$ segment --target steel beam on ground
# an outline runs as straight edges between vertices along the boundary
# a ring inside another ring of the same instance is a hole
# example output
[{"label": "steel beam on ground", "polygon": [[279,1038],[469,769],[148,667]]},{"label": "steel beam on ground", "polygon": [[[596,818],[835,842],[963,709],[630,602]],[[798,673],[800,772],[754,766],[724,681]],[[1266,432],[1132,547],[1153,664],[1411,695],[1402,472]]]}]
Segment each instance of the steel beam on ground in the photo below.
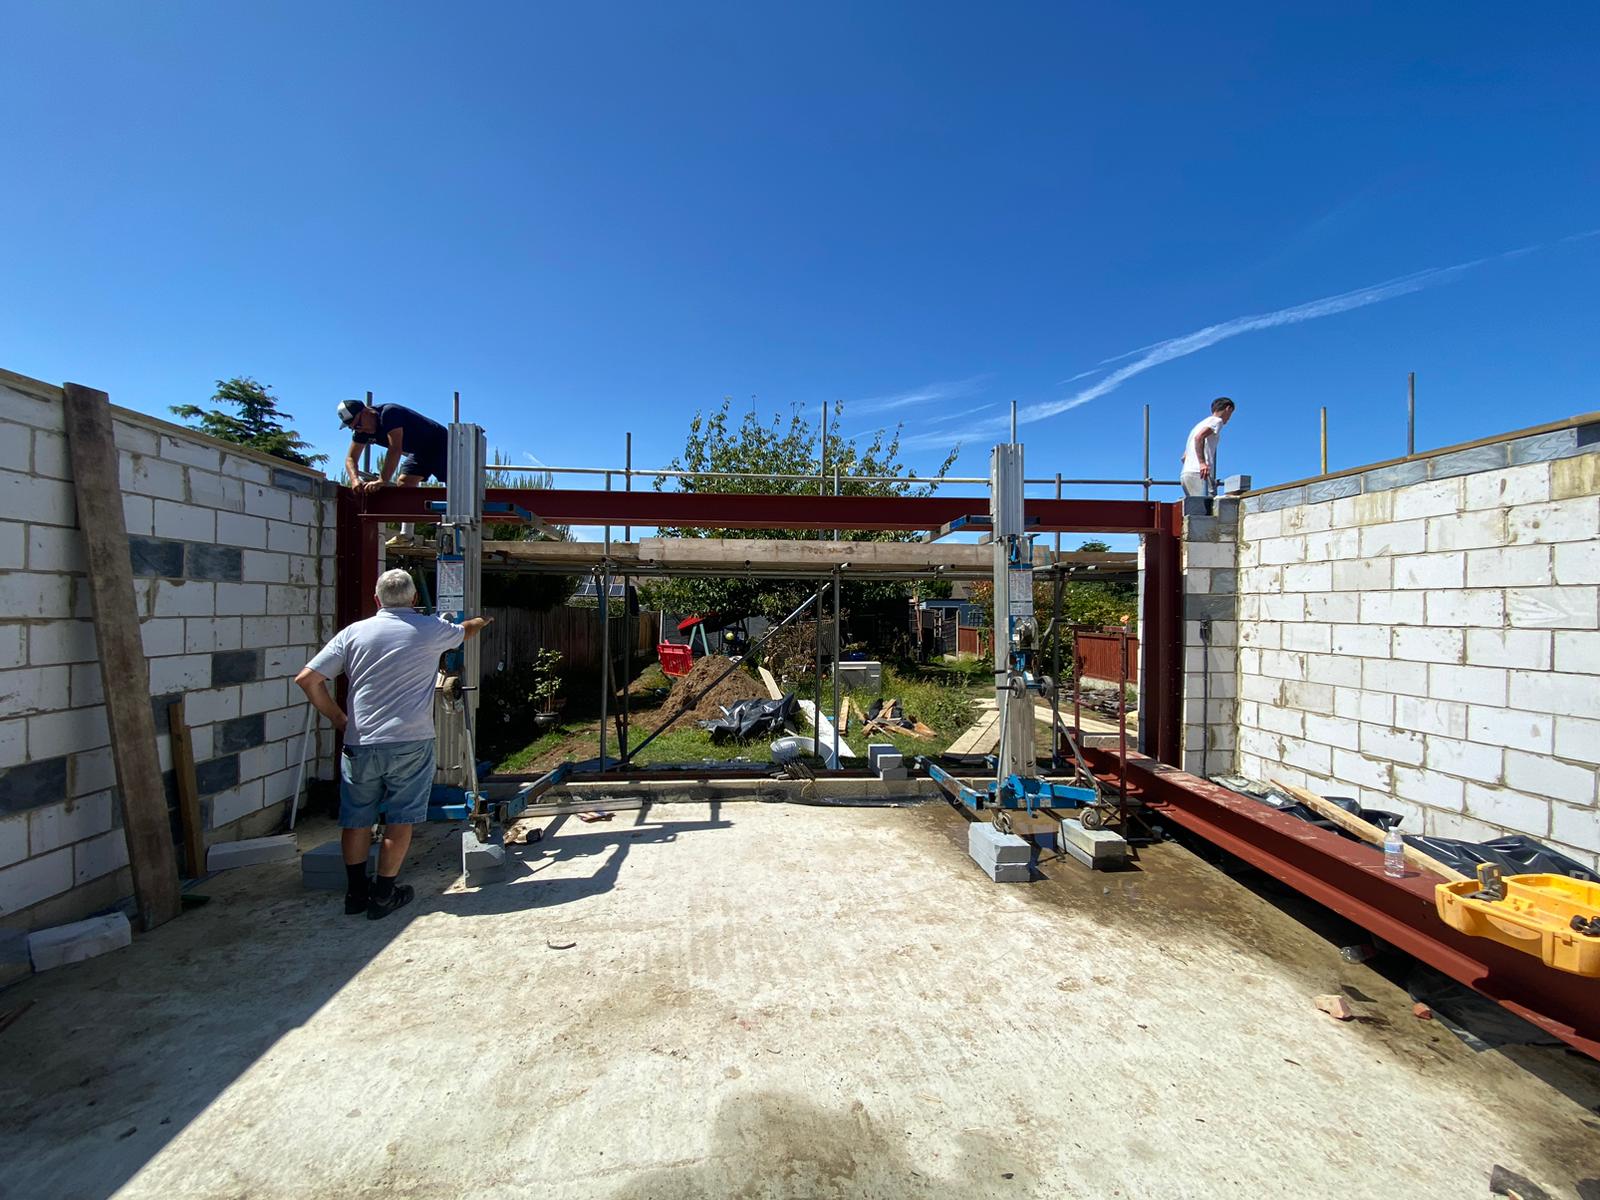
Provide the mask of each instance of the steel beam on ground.
[{"label": "steel beam on ground", "polygon": [[[1600,1009],[1593,980],[1547,967],[1539,958],[1485,938],[1470,937],[1449,927],[1438,917],[1434,899],[1435,877],[1422,873],[1396,878],[1385,875],[1382,853],[1142,755],[1127,756],[1130,787],[1146,807],[1265,872],[1592,1057],[1600,1058]],[[1091,765],[1104,776],[1115,770],[1117,754],[1103,750],[1090,750]]]}]

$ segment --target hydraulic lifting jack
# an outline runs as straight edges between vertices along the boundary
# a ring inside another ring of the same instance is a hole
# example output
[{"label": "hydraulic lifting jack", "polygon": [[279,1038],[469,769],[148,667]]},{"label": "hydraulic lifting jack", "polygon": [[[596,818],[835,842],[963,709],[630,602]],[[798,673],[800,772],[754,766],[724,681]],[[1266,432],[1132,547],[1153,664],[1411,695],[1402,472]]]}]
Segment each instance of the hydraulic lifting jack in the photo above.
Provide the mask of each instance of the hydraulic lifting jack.
[{"label": "hydraulic lifting jack", "polygon": [[[1091,829],[1102,825],[1108,808],[1075,743],[1060,722],[1056,681],[1037,672],[1041,646],[1033,605],[1033,535],[1027,531],[1023,495],[1023,446],[1015,442],[995,446],[991,456],[989,516],[961,518],[938,530],[937,537],[961,528],[989,528],[994,553],[995,685],[1001,738],[994,760],[996,777],[983,791],[970,788],[929,758],[922,761],[932,779],[975,814],[992,810],[994,825],[1003,832],[1011,831],[1011,812],[1021,809],[1034,816],[1039,810],[1080,809],[1083,824]],[[1038,775],[1034,733],[1036,696],[1050,702],[1053,738],[1064,738],[1070,747],[1075,773],[1072,784],[1043,779]]]}]

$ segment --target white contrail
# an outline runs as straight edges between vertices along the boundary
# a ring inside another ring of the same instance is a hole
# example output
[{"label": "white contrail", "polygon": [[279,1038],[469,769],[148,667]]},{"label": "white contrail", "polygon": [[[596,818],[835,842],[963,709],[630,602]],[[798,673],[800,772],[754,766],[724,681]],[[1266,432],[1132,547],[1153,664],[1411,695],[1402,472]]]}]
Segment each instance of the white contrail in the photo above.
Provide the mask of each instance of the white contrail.
[{"label": "white contrail", "polygon": [[[1036,422],[1091,402],[1119,387],[1121,383],[1156,366],[1194,353],[1240,334],[1308,321],[1345,312],[1451,282],[1481,265],[1525,256],[1543,247],[1532,245],[1441,268],[1432,268],[1264,314],[1239,317],[1101,361],[1101,366],[1137,355],[1133,361],[1068,397],[1033,404],[1019,410],[1018,423]],[[966,431],[969,436],[1006,430],[1009,420],[1001,419],[983,423]],[[1559,240],[1566,243],[1600,236],[1600,230],[1589,230]],[[911,446],[927,440],[919,436],[907,440]],[[1073,377],[1078,379],[1096,372],[1092,370]]]},{"label": "white contrail", "polygon": [[948,399],[953,399],[975,394],[981,391],[988,376],[980,374],[963,379],[934,383],[902,393],[868,398],[846,407],[856,416],[888,411]]}]

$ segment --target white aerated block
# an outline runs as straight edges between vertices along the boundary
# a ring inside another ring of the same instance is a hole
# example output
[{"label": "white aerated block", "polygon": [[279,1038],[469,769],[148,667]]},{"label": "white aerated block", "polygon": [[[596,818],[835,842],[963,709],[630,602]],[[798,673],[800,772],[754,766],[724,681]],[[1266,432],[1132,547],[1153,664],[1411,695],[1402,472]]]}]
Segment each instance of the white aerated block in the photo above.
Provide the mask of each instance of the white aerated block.
[{"label": "white aerated block", "polygon": [[298,853],[294,834],[282,834],[265,837],[212,844],[207,853],[207,870],[212,872],[226,869],[293,860]]},{"label": "white aerated block", "polygon": [[127,917],[120,912],[32,932],[28,938],[28,949],[34,970],[39,972],[88,959],[131,944],[131,929]]}]

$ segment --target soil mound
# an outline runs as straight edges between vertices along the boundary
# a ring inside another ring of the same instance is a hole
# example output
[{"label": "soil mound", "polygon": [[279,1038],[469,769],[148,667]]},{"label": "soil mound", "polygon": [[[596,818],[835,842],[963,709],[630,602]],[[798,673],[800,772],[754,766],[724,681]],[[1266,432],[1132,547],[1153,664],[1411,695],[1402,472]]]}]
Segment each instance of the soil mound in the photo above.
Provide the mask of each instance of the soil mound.
[{"label": "soil mound", "polygon": [[733,671],[707,692],[706,687],[733,664],[725,656],[711,655],[697,660],[688,674],[674,680],[670,693],[658,711],[660,724],[683,713],[679,722],[717,719],[723,715],[722,708],[750,698],[768,698],[764,687],[742,668]]}]

